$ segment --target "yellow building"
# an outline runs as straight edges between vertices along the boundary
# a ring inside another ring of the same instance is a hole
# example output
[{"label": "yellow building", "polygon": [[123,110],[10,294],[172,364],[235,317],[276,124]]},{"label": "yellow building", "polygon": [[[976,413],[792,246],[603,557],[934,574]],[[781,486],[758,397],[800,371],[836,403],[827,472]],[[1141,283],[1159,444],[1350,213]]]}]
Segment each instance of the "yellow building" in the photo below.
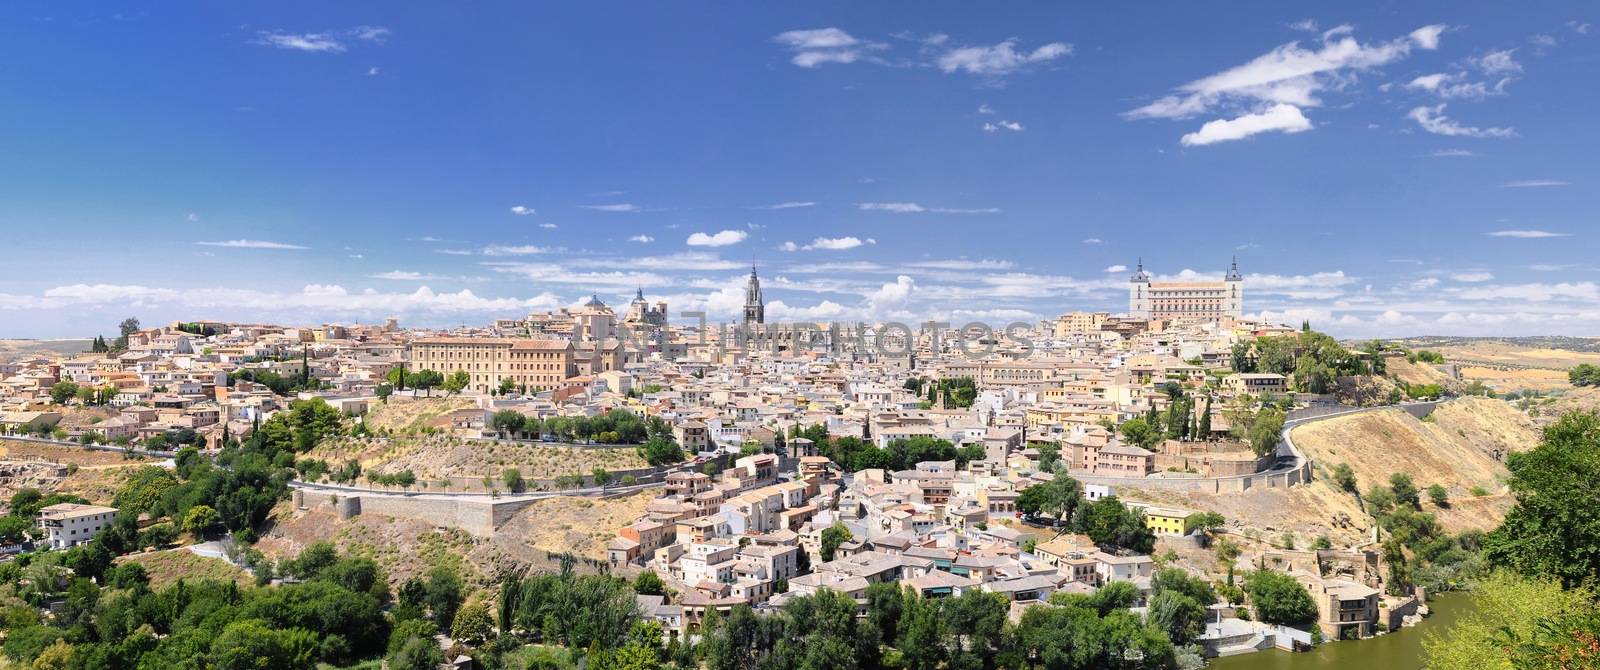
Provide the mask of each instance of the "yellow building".
[{"label": "yellow building", "polygon": [[1184,534],[1186,518],[1192,513],[1188,511],[1174,508],[1148,507],[1144,511],[1145,526],[1157,535],[1180,536]]}]

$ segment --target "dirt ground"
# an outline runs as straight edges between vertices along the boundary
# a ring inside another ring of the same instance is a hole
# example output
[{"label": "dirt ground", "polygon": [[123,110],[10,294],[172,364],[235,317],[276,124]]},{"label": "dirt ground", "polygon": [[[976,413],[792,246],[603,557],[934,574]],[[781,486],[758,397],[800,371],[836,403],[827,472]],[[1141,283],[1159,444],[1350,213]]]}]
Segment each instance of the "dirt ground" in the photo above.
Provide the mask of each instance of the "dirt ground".
[{"label": "dirt ground", "polygon": [[[30,487],[49,493],[67,493],[79,495],[95,503],[108,504],[129,474],[138,467],[156,462],[150,458],[126,459],[119,453],[95,451],[0,439],[0,460],[39,464],[29,468],[36,476],[26,476],[0,484],[0,496],[7,499],[19,489]],[[69,466],[65,477],[55,477],[44,463],[51,463]]]},{"label": "dirt ground", "polygon": [[545,443],[472,440],[437,435],[424,437],[370,438],[343,438],[326,441],[307,453],[307,457],[323,459],[335,466],[351,458],[358,459],[364,471],[387,473],[409,469],[420,479],[436,480],[449,476],[465,477],[498,476],[507,468],[518,467],[525,478],[552,478],[562,475],[587,474],[597,467],[613,471],[645,467],[645,462],[632,448],[587,448]]},{"label": "dirt ground", "polygon": [[648,491],[607,499],[565,497],[539,501],[517,513],[490,539],[476,538],[461,530],[436,527],[426,522],[365,513],[342,522],[329,509],[296,510],[286,502],[274,510],[272,528],[265,533],[256,546],[274,560],[297,555],[306,546],[319,540],[331,540],[341,551],[371,558],[383,567],[392,586],[440,565],[455,566],[469,584],[481,587],[492,586],[493,577],[511,569],[554,570],[559,566],[559,555],[568,552],[593,562],[576,566],[579,571],[593,571],[605,558],[605,546],[618,528],[639,519],[655,494]]},{"label": "dirt ground", "polygon": [[1336,463],[1348,463],[1356,474],[1361,491],[1378,482],[1386,482],[1392,473],[1409,473],[1420,489],[1441,483],[1456,498],[1467,497],[1474,486],[1493,492],[1501,489],[1508,474],[1503,463],[1506,453],[1532,448],[1538,441],[1537,429],[1525,415],[1502,401],[1474,397],[1463,398],[1441,405],[1425,420],[1419,420],[1400,410],[1380,410],[1312,423],[1296,428],[1292,434],[1299,449],[1330,472]]},{"label": "dirt ground", "polygon": [[414,399],[396,396],[390,398],[388,402],[372,405],[362,420],[368,428],[376,432],[384,432],[392,434],[411,434],[420,432],[426,428],[448,428],[448,421],[440,418],[446,413],[475,406],[475,402],[471,399],[456,397],[426,398]]}]

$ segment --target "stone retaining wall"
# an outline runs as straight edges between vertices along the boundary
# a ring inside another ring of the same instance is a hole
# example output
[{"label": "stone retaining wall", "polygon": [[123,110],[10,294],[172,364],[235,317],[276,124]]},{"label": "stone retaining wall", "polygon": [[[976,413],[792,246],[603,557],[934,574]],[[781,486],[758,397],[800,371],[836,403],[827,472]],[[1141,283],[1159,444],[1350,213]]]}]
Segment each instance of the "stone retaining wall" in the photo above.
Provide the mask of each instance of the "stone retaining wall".
[{"label": "stone retaining wall", "polygon": [[300,489],[292,491],[293,504],[302,508],[329,507],[343,520],[363,514],[371,514],[424,521],[435,526],[460,528],[476,536],[487,537],[519,510],[531,504],[534,500],[520,500],[413,498],[400,496],[351,494]]}]

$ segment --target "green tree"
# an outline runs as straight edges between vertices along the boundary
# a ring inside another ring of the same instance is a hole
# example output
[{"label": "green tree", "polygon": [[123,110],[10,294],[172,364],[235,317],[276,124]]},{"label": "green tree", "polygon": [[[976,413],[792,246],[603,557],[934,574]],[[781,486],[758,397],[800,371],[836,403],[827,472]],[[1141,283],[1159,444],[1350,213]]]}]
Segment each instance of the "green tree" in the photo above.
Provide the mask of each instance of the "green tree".
[{"label": "green tree", "polygon": [[1294,626],[1303,625],[1314,620],[1317,615],[1317,607],[1310,594],[1302,584],[1289,575],[1267,569],[1248,573],[1245,578],[1245,588],[1260,620],[1270,623]]},{"label": "green tree", "polygon": [[1569,370],[1569,382],[1574,386],[1580,387],[1591,386],[1600,386],[1600,366],[1592,364],[1580,364]]},{"label": "green tree", "polygon": [[459,576],[454,569],[446,566],[435,566],[428,574],[424,589],[424,600],[436,623],[443,622],[453,622],[456,612],[462,601],[462,584]]},{"label": "green tree", "polygon": [[442,387],[447,393],[454,394],[460,393],[463,390],[470,384],[471,380],[470,374],[463,370],[459,369],[452,373],[442,382]]},{"label": "green tree", "polygon": [[1123,423],[1119,429],[1124,439],[1131,444],[1141,447],[1147,448],[1154,445],[1162,439],[1162,435],[1143,418],[1135,418]]},{"label": "green tree", "polygon": [[1347,463],[1339,463],[1334,466],[1332,475],[1334,483],[1341,489],[1350,493],[1354,493],[1358,491],[1358,481],[1352,467]]},{"label": "green tree", "polygon": [[79,389],[78,385],[70,381],[59,381],[52,386],[50,392],[51,399],[54,403],[64,405],[71,399],[75,398]]},{"label": "green tree", "polygon": [[502,480],[509,491],[515,492],[521,490],[524,484],[523,476],[518,468],[506,468],[502,474]]},{"label": "green tree", "polygon": [[1423,640],[1424,657],[1429,670],[1521,670],[1533,668],[1545,670],[1593,668],[1594,655],[1589,657],[1591,664],[1582,665],[1576,652],[1570,656],[1568,665],[1537,665],[1530,663],[1514,663],[1514,658],[1527,642],[1538,642],[1544,630],[1570,628],[1561,624],[1572,621],[1574,617],[1595,612],[1595,594],[1586,588],[1564,589],[1558,579],[1525,577],[1508,570],[1496,572],[1475,584],[1473,591],[1474,611],[1444,631],[1428,633]]},{"label": "green tree", "polygon": [[1517,502],[1500,527],[1484,537],[1485,556],[1491,564],[1508,566],[1526,575],[1556,577],[1567,587],[1600,579],[1600,514],[1595,513],[1600,504],[1600,414],[1571,412],[1545,429],[1540,445],[1529,451],[1512,454],[1507,461],[1511,472],[1509,485]]},{"label": "green tree", "polygon": [[1286,419],[1285,413],[1279,409],[1270,407],[1263,409],[1256,413],[1249,425],[1247,432],[1247,438],[1254,452],[1259,456],[1271,455],[1276,449],[1281,439],[1281,432]]},{"label": "green tree", "polygon": [[1427,494],[1431,502],[1438,507],[1444,508],[1449,506],[1449,497],[1448,490],[1443,486],[1439,484],[1433,484],[1427,490]]},{"label": "green tree", "polygon": [[1405,473],[1395,473],[1390,476],[1389,483],[1397,504],[1409,506],[1414,508],[1420,505],[1419,491],[1410,475]]},{"label": "green tree", "polygon": [[834,560],[835,554],[839,546],[853,537],[851,531],[841,522],[836,522],[821,532],[819,553],[821,560],[825,562]]},{"label": "green tree", "polygon": [[645,570],[636,577],[633,583],[633,587],[636,592],[641,595],[666,595],[666,586],[663,580],[652,570]]},{"label": "green tree", "polygon": [[495,632],[493,619],[488,604],[483,599],[479,598],[471,601],[457,611],[453,619],[451,630],[452,638],[470,645],[476,645],[493,637]]},{"label": "green tree", "polygon": [[189,509],[183,520],[183,529],[197,537],[202,537],[209,530],[220,524],[221,520],[216,510],[206,505],[197,505]]}]

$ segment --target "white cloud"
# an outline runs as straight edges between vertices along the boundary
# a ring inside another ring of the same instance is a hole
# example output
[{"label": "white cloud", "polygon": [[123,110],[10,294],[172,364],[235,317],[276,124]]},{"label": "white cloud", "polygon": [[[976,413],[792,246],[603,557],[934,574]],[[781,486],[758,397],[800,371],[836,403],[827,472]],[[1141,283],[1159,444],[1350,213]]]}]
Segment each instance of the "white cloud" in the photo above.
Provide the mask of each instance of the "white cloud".
[{"label": "white cloud", "polygon": [[1126,272],[1128,269],[1127,265],[1117,264],[1106,267],[1104,271],[1106,273],[1119,273]]},{"label": "white cloud", "polygon": [[1072,45],[1060,42],[1048,43],[1029,52],[1020,52],[1015,49],[1016,39],[1009,39],[995,45],[957,48],[948,51],[937,59],[937,66],[946,73],[961,71],[984,76],[1003,76],[1017,71],[1029,65],[1047,62],[1072,53]]},{"label": "white cloud", "polygon": [[550,249],[533,245],[490,245],[482,249],[482,255],[494,257],[509,256],[531,255],[548,253]]},{"label": "white cloud", "polygon": [[1600,301],[1600,286],[1592,282],[1580,282],[1570,283],[1564,282],[1555,284],[1537,283],[1463,288],[1456,291],[1454,295],[1467,300],[1548,302],[1561,300]]},{"label": "white cloud", "polygon": [[[676,271],[688,271],[692,270],[705,271],[730,270],[745,268],[743,264],[723,259],[712,253],[689,251],[657,256],[631,257],[624,261],[628,266],[641,269]],[[572,265],[593,265],[601,267],[614,267],[620,262],[612,260],[597,260],[592,262],[588,261],[568,261]]]},{"label": "white cloud", "polygon": [[987,132],[994,132],[1002,129],[1015,132],[1024,130],[1024,127],[1018,122],[1006,120],[1002,120],[997,122],[987,122],[983,125],[982,129]]},{"label": "white cloud", "polygon": [[200,218],[198,214],[193,212],[191,212],[186,215],[186,220],[190,222],[199,222]]},{"label": "white cloud", "polygon": [[1494,275],[1490,272],[1484,271],[1466,271],[1453,273],[1449,276],[1453,281],[1468,283],[1474,283],[1490,281],[1494,279]]},{"label": "white cloud", "polygon": [[1522,72],[1522,66],[1513,57],[1514,48],[1505,50],[1491,51],[1480,57],[1471,59],[1471,63],[1486,74],[1491,75],[1518,73]]},{"label": "white cloud", "polygon": [[1288,104],[1278,104],[1260,113],[1248,114],[1232,119],[1219,119],[1207,122],[1196,132],[1183,135],[1180,142],[1186,146],[1201,146],[1215,143],[1242,139],[1265,132],[1297,133],[1312,129],[1311,123],[1296,106]]},{"label": "white cloud", "polygon": [[367,76],[376,76],[380,74],[380,68],[375,66],[369,68],[367,72]]},{"label": "white cloud", "polygon": [[838,64],[854,63],[869,51],[887,48],[885,44],[865,41],[855,38],[843,30],[835,27],[817,29],[793,30],[778,34],[771,40],[787,47],[794,53],[790,62],[799,67],[812,68],[831,63]]},{"label": "white cloud", "polygon": [[522,205],[518,205],[510,207],[510,212],[516,215],[521,216],[533,215],[537,213],[535,209]]},{"label": "white cloud", "polygon": [[1416,77],[1405,86],[1412,90],[1423,90],[1435,94],[1444,99],[1480,99],[1491,96],[1504,95],[1507,87],[1513,80],[1509,77],[1501,78],[1492,85],[1487,82],[1467,82],[1465,72],[1437,73]]},{"label": "white cloud", "polygon": [[308,52],[343,52],[347,48],[331,33],[287,33],[271,31],[262,31],[254,43],[284,49]]},{"label": "white cloud", "polygon": [[1349,78],[1343,71],[1364,71],[1405,57],[1415,45],[1429,50],[1436,47],[1438,35],[1444,26],[1429,26],[1414,32],[1408,37],[1380,43],[1361,44],[1343,30],[1334,30],[1324,34],[1322,44],[1315,50],[1301,47],[1299,42],[1290,42],[1246,63],[1179,86],[1177,95],[1170,95],[1124,114],[1128,118],[1187,118],[1226,103],[1285,103],[1303,107],[1318,106],[1317,93],[1326,88],[1347,85]]},{"label": "white cloud", "polygon": [[1484,128],[1464,126],[1444,115],[1446,104],[1442,103],[1433,107],[1422,106],[1414,108],[1408,113],[1408,117],[1414,120],[1427,132],[1440,135],[1485,138],[1507,138],[1516,136],[1514,128]]},{"label": "white cloud", "polygon": [[999,270],[1012,268],[1016,264],[1006,260],[984,258],[986,259],[964,259],[930,260],[916,261],[905,263],[905,267],[923,269],[946,270]]},{"label": "white cloud", "polygon": [[1530,239],[1562,237],[1567,237],[1571,234],[1565,233],[1561,233],[1539,230],[1500,230],[1487,233],[1488,236]]},{"label": "white cloud", "polygon": [[801,249],[800,245],[792,241],[785,241],[779,246],[779,250],[789,252],[797,251]]},{"label": "white cloud", "polygon": [[195,242],[196,245],[214,247],[254,249],[290,250],[304,250],[310,247],[269,241],[245,239],[235,239],[233,240]]},{"label": "white cloud", "polygon": [[629,236],[628,241],[640,243],[648,243],[653,242],[655,238],[649,235],[643,234]]},{"label": "white cloud", "polygon": [[914,280],[910,277],[905,275],[898,275],[894,282],[884,284],[866,298],[870,307],[875,313],[894,308],[904,306],[909,300],[916,288]]},{"label": "white cloud", "polygon": [[389,272],[380,272],[375,275],[365,275],[377,280],[414,281],[441,280],[443,279],[437,275],[429,275],[429,273],[415,272],[410,272],[410,270],[389,270]]},{"label": "white cloud", "polygon": [[1500,184],[1500,188],[1532,188],[1543,187],[1566,186],[1571,182],[1555,180],[1518,180]]},{"label": "white cloud", "polygon": [[435,251],[441,254],[457,256],[468,256],[473,255],[473,252],[469,250],[453,249],[439,249]]},{"label": "white cloud", "polygon": [[515,275],[536,284],[575,285],[591,289],[629,290],[638,287],[656,287],[670,285],[671,281],[667,277],[651,272],[617,271],[580,272],[561,265],[547,263],[505,262],[484,263],[495,272]]},{"label": "white cloud", "polygon": [[1305,32],[1315,33],[1319,31],[1318,22],[1314,19],[1308,18],[1288,24],[1288,27],[1294,30]]},{"label": "white cloud", "polygon": [[545,229],[554,229],[558,228],[558,224],[552,223],[541,223],[538,227]]},{"label": "white cloud", "polygon": [[858,204],[858,209],[865,211],[884,211],[896,213],[951,213],[962,214],[985,213],[997,213],[1002,210],[995,208],[958,208],[926,207],[914,202],[867,202]]},{"label": "white cloud", "polygon": [[745,231],[733,230],[725,230],[712,234],[698,232],[691,234],[685,242],[690,246],[696,246],[719,247],[737,244],[745,240],[749,234]]},{"label": "white cloud", "polygon": [[633,204],[623,203],[615,204],[587,205],[578,205],[579,208],[596,211],[613,212],[636,212],[643,209]]},{"label": "white cloud", "polygon": [[387,293],[371,290],[352,292],[339,285],[306,284],[299,292],[286,292],[212,287],[158,288],[134,285],[76,284],[48,289],[39,296],[17,296],[0,294],[0,309],[58,309],[72,307],[125,306],[131,303],[141,306],[158,305],[185,311],[225,312],[231,317],[257,319],[265,313],[314,322],[327,317],[365,316],[375,318],[400,313],[424,313],[445,314],[468,313],[490,314],[553,308],[560,301],[548,292],[529,299],[481,297],[468,290],[451,293],[438,293],[425,286],[408,293]]},{"label": "white cloud", "polygon": [[[347,47],[343,40],[350,39],[382,44],[392,32],[387,27],[363,25],[344,30],[301,33],[293,33],[274,30],[257,32],[257,38],[252,43],[283,49],[306,52],[335,53],[346,51]],[[376,74],[375,67],[368,74]]]},{"label": "white cloud", "polygon": [[790,201],[756,207],[753,209],[774,210],[780,210],[798,208],[805,208],[815,206],[816,202],[806,201]]},{"label": "white cloud", "polygon": [[1318,95],[1325,90],[1341,90],[1354,84],[1357,74],[1404,58],[1415,48],[1434,49],[1445,26],[1437,25],[1418,29],[1405,37],[1384,42],[1361,44],[1346,25],[1323,32],[1320,44],[1308,49],[1297,42],[1286,43],[1251,61],[1176,87],[1176,92],[1123,114],[1128,119],[1182,119],[1219,110],[1230,112],[1246,111],[1230,122],[1218,118],[1197,132],[1186,136],[1196,143],[1213,136],[1235,139],[1253,134],[1243,131],[1265,124],[1266,130],[1304,131],[1311,127],[1300,110],[1322,105]]},{"label": "white cloud", "polygon": [[1082,239],[1082,244],[1095,245],[1102,244],[1103,240],[1101,238],[1093,237]]},{"label": "white cloud", "polygon": [[1407,289],[1415,291],[1423,291],[1432,289],[1438,286],[1440,280],[1435,277],[1426,277],[1412,282],[1407,285]]},{"label": "white cloud", "polygon": [[1462,149],[1443,149],[1432,152],[1432,156],[1437,157],[1475,157],[1480,155],[1470,150]]},{"label": "white cloud", "polygon": [[846,237],[832,238],[818,237],[808,244],[801,246],[797,246],[792,242],[786,242],[781,249],[786,251],[805,250],[846,250],[856,248],[868,244],[875,244],[875,240],[869,238],[865,241],[853,236],[844,236]]},{"label": "white cloud", "polygon": [[978,114],[982,114],[989,115],[995,114],[995,110],[987,104],[981,104],[977,111]]}]

